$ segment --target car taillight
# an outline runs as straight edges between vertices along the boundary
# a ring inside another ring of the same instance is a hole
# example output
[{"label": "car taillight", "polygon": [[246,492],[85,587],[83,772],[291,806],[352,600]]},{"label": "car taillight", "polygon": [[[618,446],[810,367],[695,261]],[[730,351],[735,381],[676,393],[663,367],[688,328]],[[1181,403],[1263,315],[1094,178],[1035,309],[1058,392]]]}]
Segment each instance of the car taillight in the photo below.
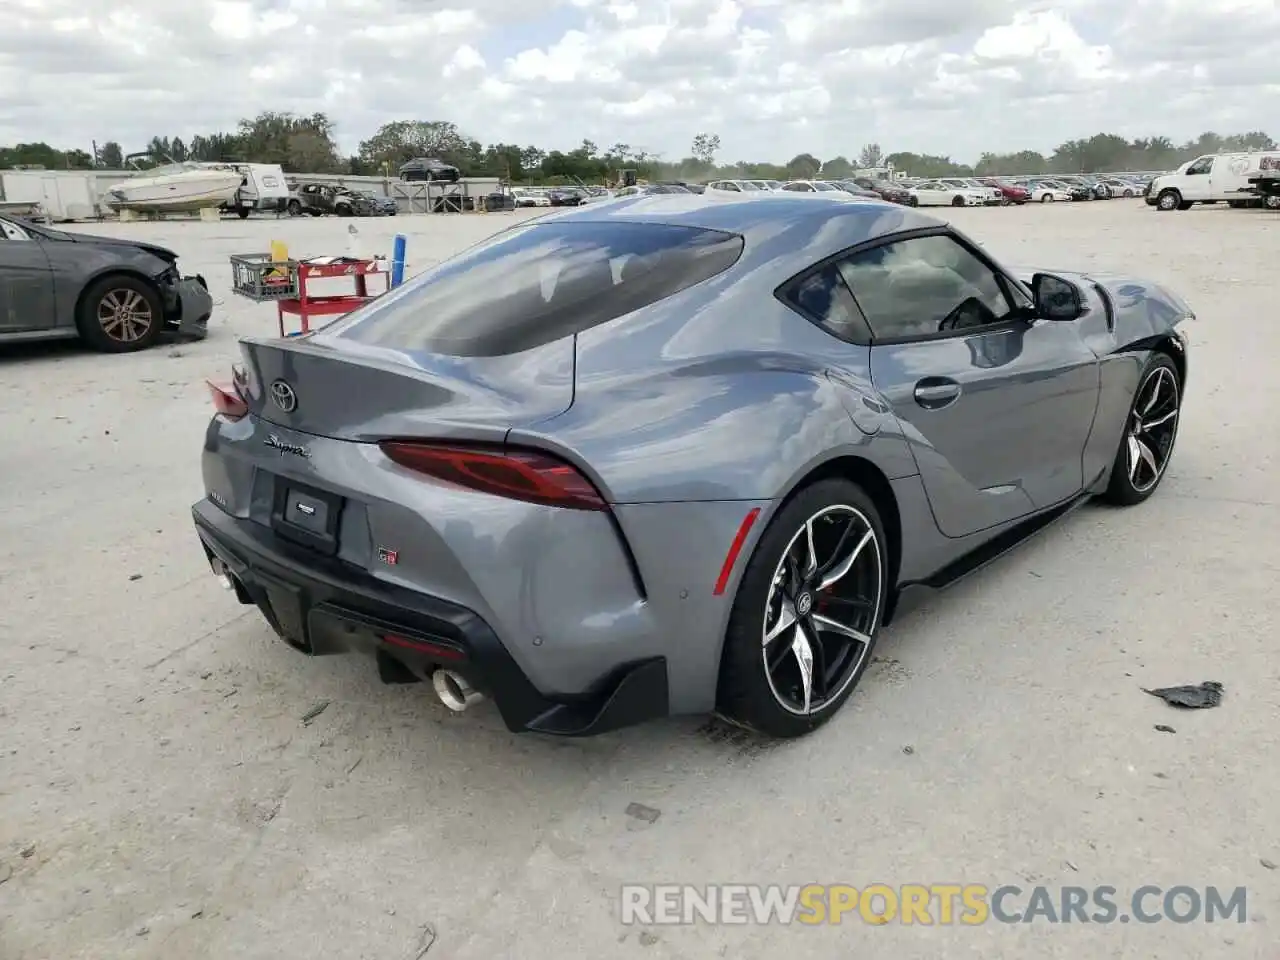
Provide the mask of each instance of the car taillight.
[{"label": "car taillight", "polygon": [[206,381],[217,413],[233,421],[241,419],[248,414],[249,410],[248,406],[235,383],[225,382]]},{"label": "car taillight", "polygon": [[381,451],[395,463],[438,480],[484,493],[540,504],[580,510],[606,511],[608,506],[589,480],[573,466],[554,456],[539,451],[452,445],[397,440],[380,442]]}]

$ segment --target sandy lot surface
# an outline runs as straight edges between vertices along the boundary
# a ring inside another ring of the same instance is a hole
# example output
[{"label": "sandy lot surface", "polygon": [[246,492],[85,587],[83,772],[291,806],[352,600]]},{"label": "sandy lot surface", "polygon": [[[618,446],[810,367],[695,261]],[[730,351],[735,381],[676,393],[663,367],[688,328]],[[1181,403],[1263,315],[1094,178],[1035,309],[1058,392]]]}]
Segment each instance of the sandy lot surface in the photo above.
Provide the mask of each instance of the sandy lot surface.
[{"label": "sandy lot surface", "polygon": [[[1135,202],[956,211],[953,219],[1009,263],[1131,269],[1180,289],[1195,305],[1189,390],[1177,453],[1162,490],[1131,512],[1088,507],[1002,562],[921,607],[888,631],[863,686],[827,728],[802,742],[770,747],[689,718],[655,724],[580,743],[508,734],[491,706],[450,716],[424,686],[384,687],[363,659],[306,660],[276,641],[255,610],[237,605],[208,572],[187,512],[201,493],[198,452],[209,405],[201,380],[226,373],[240,335],[272,331],[274,310],[230,296],[228,257],[286,239],[297,256],[345,252],[343,220],[136,224],[83,230],[144,237],[176,247],[188,272],[202,271],[221,300],[208,341],[108,359],[66,345],[0,350],[0,958],[102,958],[519,958],[816,958],[1273,957],[1280,929],[1277,601],[1280,566],[1280,444],[1276,272],[1280,216],[1213,208],[1162,216]],[[618,920],[618,886],[623,883],[954,883],[1116,886],[1122,899],[1142,884],[1249,887],[1248,923],[932,926],[904,925],[623,927]],[[361,243],[389,252],[392,232],[409,234],[410,273],[511,221],[511,214],[362,221]],[[1219,710],[1177,713],[1139,688],[1219,679],[1228,693]],[[632,802],[661,812],[653,822],[627,814]]]}]

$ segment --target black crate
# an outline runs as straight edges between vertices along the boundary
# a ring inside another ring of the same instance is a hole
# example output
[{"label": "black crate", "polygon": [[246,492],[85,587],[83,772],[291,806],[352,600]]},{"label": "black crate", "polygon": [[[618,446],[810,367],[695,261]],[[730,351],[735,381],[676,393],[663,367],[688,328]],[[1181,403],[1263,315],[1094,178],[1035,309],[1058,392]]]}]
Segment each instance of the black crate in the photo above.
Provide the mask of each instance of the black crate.
[{"label": "black crate", "polygon": [[267,302],[299,297],[298,260],[274,261],[270,253],[260,254],[234,255],[230,258],[233,278],[233,292],[257,302]]}]

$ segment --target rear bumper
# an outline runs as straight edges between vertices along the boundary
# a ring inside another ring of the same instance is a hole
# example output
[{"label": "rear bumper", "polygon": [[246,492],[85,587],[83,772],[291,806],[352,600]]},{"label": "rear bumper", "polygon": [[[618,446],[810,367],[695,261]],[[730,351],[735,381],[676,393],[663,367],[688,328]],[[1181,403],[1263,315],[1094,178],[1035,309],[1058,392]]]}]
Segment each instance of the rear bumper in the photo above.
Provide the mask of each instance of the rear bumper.
[{"label": "rear bumper", "polygon": [[583,695],[547,697],[534,686],[486,622],[474,610],[376,579],[348,564],[279,541],[270,531],[228,516],[206,499],[193,506],[193,519],[208,560],[220,560],[232,577],[240,602],[256,604],[273,629],[294,648],[310,656],[359,651],[376,657],[384,679],[395,681],[397,668],[424,680],[437,666],[454,670],[494,701],[508,729],[566,736],[589,736],[669,714],[667,663],[661,656],[618,665]]}]

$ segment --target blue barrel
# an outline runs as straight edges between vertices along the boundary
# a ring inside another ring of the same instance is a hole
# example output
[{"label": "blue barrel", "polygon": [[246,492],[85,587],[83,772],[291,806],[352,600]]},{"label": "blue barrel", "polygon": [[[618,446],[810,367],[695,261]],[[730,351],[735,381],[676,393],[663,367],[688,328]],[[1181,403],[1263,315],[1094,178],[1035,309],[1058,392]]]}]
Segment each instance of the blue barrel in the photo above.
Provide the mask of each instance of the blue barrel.
[{"label": "blue barrel", "polygon": [[394,239],[391,278],[391,287],[397,287],[403,283],[404,275],[406,248],[407,238],[403,235],[396,235]]}]

